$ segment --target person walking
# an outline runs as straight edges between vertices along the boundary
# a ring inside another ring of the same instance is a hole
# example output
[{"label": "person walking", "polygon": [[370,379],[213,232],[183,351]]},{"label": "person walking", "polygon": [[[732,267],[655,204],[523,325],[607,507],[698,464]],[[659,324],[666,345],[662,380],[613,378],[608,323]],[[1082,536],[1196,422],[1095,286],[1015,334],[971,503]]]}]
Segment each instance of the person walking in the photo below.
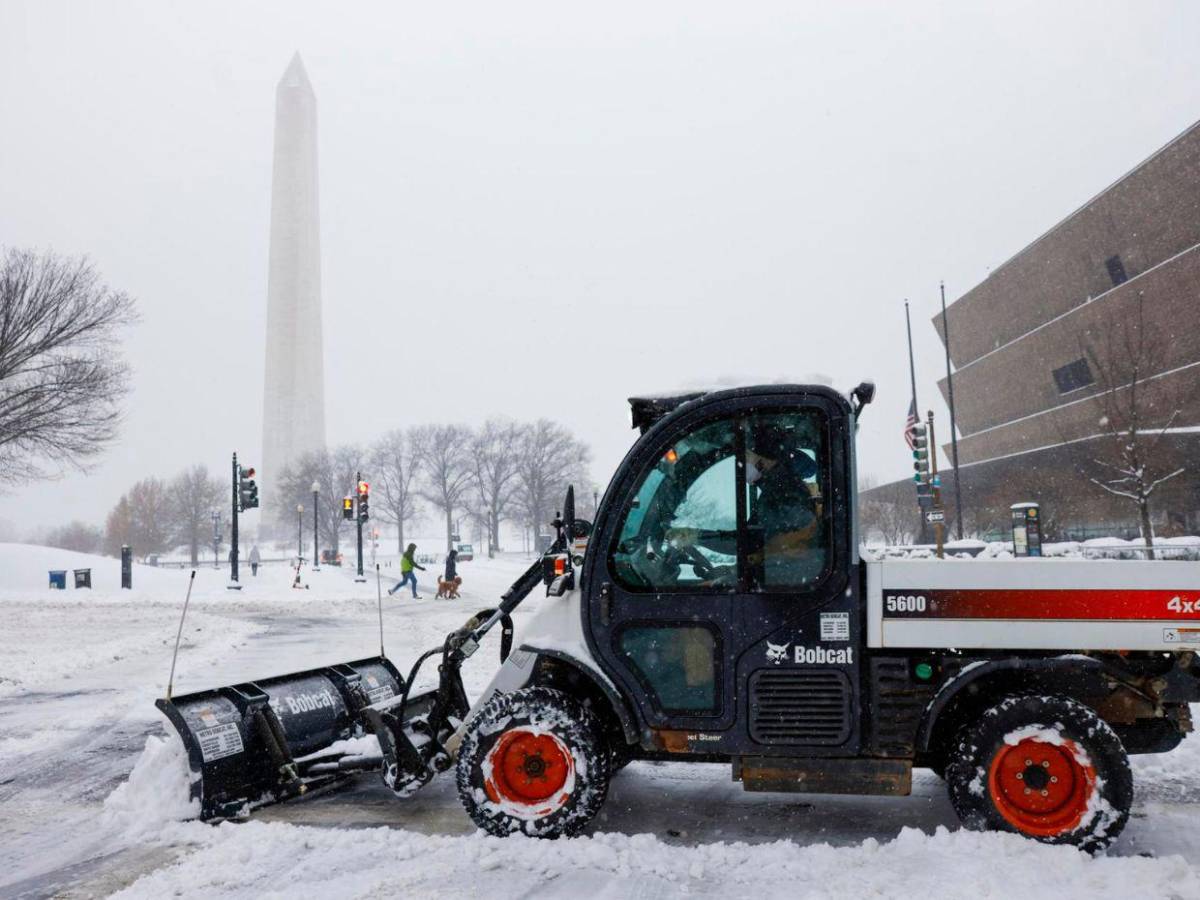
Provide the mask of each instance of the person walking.
[{"label": "person walking", "polygon": [[448,582],[453,582],[457,574],[456,566],[458,553],[456,549],[451,549],[448,553],[445,562],[445,568],[444,579]]},{"label": "person walking", "polygon": [[418,588],[415,570],[425,571],[424,567],[415,562],[416,543],[410,543],[402,556],[401,563],[402,579],[387,592],[392,596],[399,589],[406,584],[411,582],[412,594],[414,599],[421,599],[417,592]]},{"label": "person walking", "polygon": [[257,545],[253,545],[249,555],[249,559],[253,576],[257,576],[257,571],[261,561],[261,557]]}]

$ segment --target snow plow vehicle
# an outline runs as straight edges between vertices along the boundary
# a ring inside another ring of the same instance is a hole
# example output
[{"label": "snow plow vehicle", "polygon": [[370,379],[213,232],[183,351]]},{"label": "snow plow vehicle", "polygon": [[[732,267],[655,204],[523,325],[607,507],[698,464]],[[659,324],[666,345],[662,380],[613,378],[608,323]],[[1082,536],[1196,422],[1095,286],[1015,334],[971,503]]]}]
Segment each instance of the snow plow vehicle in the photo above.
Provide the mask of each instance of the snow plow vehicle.
[{"label": "snow plow vehicle", "polygon": [[[631,399],[634,426],[641,431],[599,502],[594,523],[576,518],[569,489],[550,549],[498,600],[402,671],[381,657],[158,701],[187,747],[203,818],[226,818],[354,772],[376,770],[401,798],[453,767],[461,800],[474,823],[491,834],[572,835],[584,829],[602,806],[612,774],[632,759],[722,762],[749,791],[907,795],[914,767],[929,767],[945,779],[954,809],[968,828],[999,829],[1092,850],[1111,844],[1126,823],[1134,794],[1128,755],[1169,751],[1192,729],[1188,703],[1200,701],[1200,566],[1183,562],[866,560],[859,557],[854,432],[875,387],[864,382],[847,397],[823,386],[766,386]],[[502,630],[500,670],[472,706],[463,688],[459,668],[497,625]],[[511,614],[524,597],[543,587],[549,598],[515,642]],[[422,664],[438,665],[436,688],[413,694]]]}]

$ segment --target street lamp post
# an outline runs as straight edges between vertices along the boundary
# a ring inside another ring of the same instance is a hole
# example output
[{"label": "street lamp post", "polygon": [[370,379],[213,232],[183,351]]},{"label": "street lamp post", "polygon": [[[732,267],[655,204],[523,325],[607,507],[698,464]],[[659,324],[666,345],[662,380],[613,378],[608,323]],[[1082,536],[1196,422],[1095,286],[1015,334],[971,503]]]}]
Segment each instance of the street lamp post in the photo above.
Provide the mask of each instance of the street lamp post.
[{"label": "street lamp post", "polygon": [[298,522],[298,553],[297,551],[298,561],[302,560],[303,546],[303,539],[302,535],[303,529],[302,521],[304,508],[302,504],[297,504]]},{"label": "street lamp post", "polygon": [[312,571],[319,571],[319,535],[318,531],[319,525],[319,482],[314,480],[311,486],[313,497],[313,533],[314,549]]}]

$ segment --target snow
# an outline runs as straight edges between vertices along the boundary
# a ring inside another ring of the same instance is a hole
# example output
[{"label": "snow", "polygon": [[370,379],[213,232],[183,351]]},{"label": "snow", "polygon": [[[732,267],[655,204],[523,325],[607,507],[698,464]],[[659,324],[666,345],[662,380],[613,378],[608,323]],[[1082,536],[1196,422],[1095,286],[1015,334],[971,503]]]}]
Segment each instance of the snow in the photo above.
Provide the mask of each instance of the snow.
[{"label": "snow", "polygon": [[546,843],[519,836],[498,839],[477,834],[452,839],[381,828],[368,830],[321,829],[255,823],[183,832],[199,846],[179,863],[149,875],[115,896],[124,900],[154,900],[166,896],[249,898],[284,895],[291,898],[457,896],[611,898],[668,896],[735,897],[755,894],[807,898],[917,897],[926,898],[1000,897],[1049,898],[1200,897],[1200,876],[1183,858],[1090,857],[1071,848],[1038,844],[1014,836],[939,829],[930,834],[906,827],[890,842],[869,838],[852,847],[836,848],[824,843],[802,846],[790,840],[754,845],[736,841],[689,846],[672,845],[651,834],[604,834]]},{"label": "snow", "polygon": [[[739,895],[767,891],[802,897],[1179,897],[1200,899],[1200,739],[1190,738],[1170,754],[1133,758],[1137,799],[1130,825],[1107,856],[1095,858],[1006,835],[960,831],[940,779],[917,771],[911,798],[799,796],[745,793],[723,765],[635,762],[614,778],[605,807],[588,836],[542,844],[518,835],[502,840],[477,833],[457,799],[451,774],[442,776],[401,802],[376,778],[365,777],[307,800],[258,810],[249,823],[215,827],[194,822],[183,749],[152,703],[163,695],[189,572],[135,567],[133,592],[119,590],[119,561],[21,545],[0,543],[0,857],[0,896],[246,897],[551,896]],[[291,590],[292,569],[268,564],[238,592],[226,591],[227,570],[198,570],[174,687],[179,693],[376,654],[379,642],[375,584],[355,585],[350,569],[304,570],[311,590]],[[389,656],[403,667],[497,597],[529,564],[516,557],[462,564],[463,600],[384,598],[384,636]],[[463,669],[468,693],[476,697],[495,673],[498,641],[491,638]],[[91,566],[94,591],[48,591],[46,569]],[[534,615],[554,602],[535,593],[515,614],[518,646]],[[346,745],[348,752],[370,752],[369,740]],[[436,679],[436,667],[427,666],[421,680]]]},{"label": "snow", "polygon": [[164,822],[197,818],[200,813],[199,799],[189,799],[192,779],[184,746],[178,735],[172,733],[164,737],[150,736],[127,781],[123,782],[104,801],[104,811],[107,824],[114,826],[133,839],[150,839]]},{"label": "snow", "polygon": [[[1106,537],[1082,541],[1044,542],[1042,546],[1042,558],[1051,559],[1128,560],[1145,558],[1145,544],[1143,540]],[[995,541],[989,542],[973,539],[945,542],[944,548],[946,559],[1014,559],[1011,541]],[[1169,538],[1154,538],[1154,550],[1158,558],[1176,560],[1200,560],[1200,536],[1179,536]],[[935,557],[932,545],[873,545],[860,547],[862,557],[869,560],[909,558],[922,559]]]}]

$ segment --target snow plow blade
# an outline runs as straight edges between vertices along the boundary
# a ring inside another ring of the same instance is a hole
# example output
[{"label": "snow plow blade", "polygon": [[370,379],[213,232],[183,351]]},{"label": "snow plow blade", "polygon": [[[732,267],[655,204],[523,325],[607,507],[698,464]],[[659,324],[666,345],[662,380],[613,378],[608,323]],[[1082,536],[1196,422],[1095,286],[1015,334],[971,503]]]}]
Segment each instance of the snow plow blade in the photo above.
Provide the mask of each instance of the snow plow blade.
[{"label": "snow plow blade", "polygon": [[[380,769],[383,761],[377,750],[365,751],[354,739],[364,736],[367,709],[373,704],[383,705],[404,693],[404,679],[388,659],[380,656],[155,701],[181,736],[193,775],[191,797],[200,801],[202,821],[244,816],[253,808],[289,798],[357,772]],[[411,698],[409,705],[417,708],[420,698]]]}]

